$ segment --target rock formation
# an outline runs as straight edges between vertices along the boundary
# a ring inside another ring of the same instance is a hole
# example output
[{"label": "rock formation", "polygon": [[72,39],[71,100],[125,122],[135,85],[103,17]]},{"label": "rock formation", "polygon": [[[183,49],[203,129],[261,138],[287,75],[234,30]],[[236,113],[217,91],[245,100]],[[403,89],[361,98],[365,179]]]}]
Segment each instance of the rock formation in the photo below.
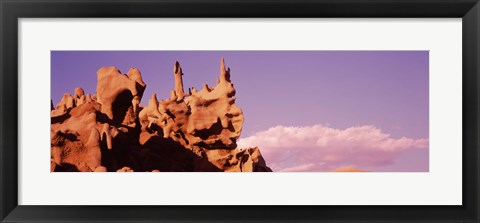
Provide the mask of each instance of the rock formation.
[{"label": "rock formation", "polygon": [[143,81],[139,70],[135,68],[130,69],[127,74],[123,75],[120,72],[116,67],[102,67],[97,72],[98,81],[97,86],[97,100],[101,105],[101,112],[107,115],[108,118],[119,124],[125,124],[129,125],[134,124],[136,113],[138,110],[140,101],[146,86],[146,85]]},{"label": "rock formation", "polygon": [[170,91],[170,98],[158,101],[156,94],[151,95],[147,106],[141,106],[140,101],[146,86],[138,69],[132,68],[124,75],[116,67],[102,67],[97,72],[97,86],[95,95],[86,94],[82,88],[75,88],[74,95],[65,94],[57,105],[51,109],[51,171],[116,172],[137,172],[141,171],[158,172],[176,171],[174,172],[195,171],[211,172],[216,171],[272,171],[267,166],[258,148],[238,149],[236,141],[240,136],[244,119],[242,111],[235,103],[235,90],[230,78],[230,69],[225,67],[225,63],[222,58],[220,69],[220,75],[216,86],[210,88],[206,83],[199,92],[194,88],[189,88],[189,93],[185,93],[182,79],[183,73],[179,62],[175,62],[173,72],[175,78],[174,89]]}]

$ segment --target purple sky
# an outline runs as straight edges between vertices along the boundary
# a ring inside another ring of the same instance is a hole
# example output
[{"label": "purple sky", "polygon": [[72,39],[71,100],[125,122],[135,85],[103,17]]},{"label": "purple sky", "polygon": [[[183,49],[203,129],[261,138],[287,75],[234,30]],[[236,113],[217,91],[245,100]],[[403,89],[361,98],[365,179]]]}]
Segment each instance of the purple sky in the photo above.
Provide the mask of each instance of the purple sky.
[{"label": "purple sky", "polygon": [[[180,61],[184,74],[183,78],[185,89],[191,86],[201,90],[204,81],[213,87],[219,73],[220,59],[224,57],[227,66],[231,68],[231,79],[237,91],[237,104],[244,112],[245,120],[241,138],[246,138],[276,126],[291,127],[321,125],[334,129],[342,130],[357,126],[374,126],[389,135],[389,139],[399,139],[403,137],[411,139],[428,139],[428,105],[429,55],[428,51],[51,51],[52,97],[54,105],[58,103],[64,93],[73,93],[74,87],[83,87],[86,93],[94,93],[96,86],[96,71],[103,66],[115,66],[125,73],[131,67],[136,67],[141,71],[143,79],[147,86],[141,103],[145,106],[152,93],[157,93],[159,99],[168,98],[170,90],[174,88],[173,73],[173,65],[176,60]],[[391,160],[384,160],[374,165],[363,165],[350,160],[343,159],[338,165],[351,166],[356,168],[377,171],[428,171],[428,149],[409,149],[400,149]],[[293,163],[279,163],[277,169],[294,167]]]}]

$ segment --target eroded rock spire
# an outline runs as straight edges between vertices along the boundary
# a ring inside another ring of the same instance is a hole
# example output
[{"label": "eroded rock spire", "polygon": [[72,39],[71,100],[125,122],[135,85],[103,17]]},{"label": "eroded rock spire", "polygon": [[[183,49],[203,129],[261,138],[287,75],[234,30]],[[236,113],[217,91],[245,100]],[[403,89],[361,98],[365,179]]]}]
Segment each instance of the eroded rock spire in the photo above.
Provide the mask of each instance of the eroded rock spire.
[{"label": "eroded rock spire", "polygon": [[181,67],[179,62],[177,60],[174,65],[174,69],[175,85],[175,93],[177,97],[177,100],[180,100],[184,98],[185,94],[184,95],[183,81],[182,77],[183,75]]},{"label": "eroded rock spire", "polygon": [[221,59],[220,72],[220,82],[225,81],[231,82],[230,77],[230,68],[227,68],[226,70],[225,62],[224,58]]}]

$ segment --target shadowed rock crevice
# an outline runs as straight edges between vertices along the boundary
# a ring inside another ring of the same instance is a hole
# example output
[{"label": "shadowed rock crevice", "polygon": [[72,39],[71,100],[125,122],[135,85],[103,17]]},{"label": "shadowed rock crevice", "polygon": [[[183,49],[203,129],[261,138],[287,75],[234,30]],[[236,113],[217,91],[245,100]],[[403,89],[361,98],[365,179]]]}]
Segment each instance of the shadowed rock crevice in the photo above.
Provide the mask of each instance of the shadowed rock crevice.
[{"label": "shadowed rock crevice", "polygon": [[204,129],[198,130],[193,133],[193,135],[198,137],[202,139],[202,140],[206,140],[213,135],[220,135],[222,132],[224,128],[222,126],[220,119],[218,119],[218,121],[209,128],[208,129]]},{"label": "shadowed rock crevice", "polygon": [[126,90],[123,91],[117,95],[112,105],[113,119],[112,117],[113,122],[117,124],[121,124],[123,123],[125,118],[126,118],[127,113],[132,106],[133,95],[132,95],[130,91]]},{"label": "shadowed rock crevice", "polygon": [[147,154],[145,162],[143,162],[143,169],[156,169],[162,172],[218,172],[222,170],[210,163],[204,153],[198,148],[193,148],[189,149],[177,142],[171,139],[165,139],[159,136],[152,136],[143,146]]},{"label": "shadowed rock crevice", "polygon": [[97,91],[93,95],[85,93],[82,88],[75,88],[73,95],[66,93],[56,107],[51,103],[51,171],[81,172],[137,172],[141,171],[162,172],[171,172],[270,171],[258,148],[237,149],[236,141],[240,136],[244,119],[242,111],[235,103],[235,90],[231,81],[230,69],[225,67],[225,63],[222,58],[219,77],[215,86],[209,86],[205,83],[203,89],[198,91],[194,88],[189,88],[189,93],[185,93],[182,78],[184,74],[178,61],[174,63],[173,75],[175,80],[173,89],[159,89],[170,91],[170,98],[158,101],[154,93],[146,106],[139,105],[146,86],[138,69],[132,68],[124,75],[115,67],[102,67],[97,72]]}]

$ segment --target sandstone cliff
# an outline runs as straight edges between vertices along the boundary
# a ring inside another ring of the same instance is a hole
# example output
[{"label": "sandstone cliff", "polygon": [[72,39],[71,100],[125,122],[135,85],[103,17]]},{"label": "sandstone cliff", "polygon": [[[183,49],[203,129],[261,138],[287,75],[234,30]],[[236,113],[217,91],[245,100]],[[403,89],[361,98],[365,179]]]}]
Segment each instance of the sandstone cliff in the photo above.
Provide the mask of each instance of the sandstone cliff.
[{"label": "sandstone cliff", "polygon": [[238,149],[236,141],[240,136],[244,119],[242,111],[235,103],[235,90],[230,78],[230,69],[225,67],[225,63],[222,58],[217,86],[211,87],[205,84],[199,92],[193,87],[186,93],[183,86],[183,73],[179,61],[174,64],[173,73],[175,78],[174,89],[170,91],[170,98],[158,101],[156,94],[151,95],[147,106],[141,106],[140,102],[146,87],[139,70],[132,67],[127,74],[122,74],[116,67],[102,67],[97,72],[97,86],[95,95],[86,94],[82,88],[76,88],[73,95],[65,94],[57,105],[51,109],[51,171],[114,172],[130,172],[149,171],[154,172],[173,171],[177,172],[192,171],[212,172],[217,171],[240,171],[244,172],[261,171],[272,171],[267,166],[258,148]]}]

